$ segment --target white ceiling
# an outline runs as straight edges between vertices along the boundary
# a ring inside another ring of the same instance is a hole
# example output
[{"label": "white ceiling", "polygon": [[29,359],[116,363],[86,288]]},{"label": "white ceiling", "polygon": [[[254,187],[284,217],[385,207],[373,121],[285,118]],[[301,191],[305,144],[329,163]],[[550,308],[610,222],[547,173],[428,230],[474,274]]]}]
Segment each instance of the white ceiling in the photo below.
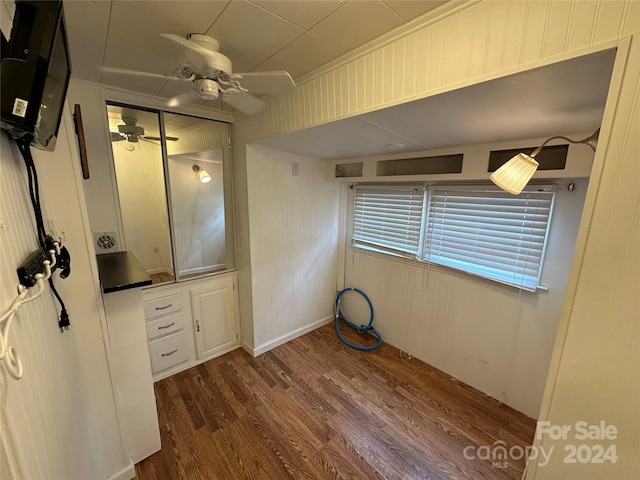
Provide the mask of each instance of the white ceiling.
[{"label": "white ceiling", "polygon": [[[387,32],[399,27],[441,5],[447,1],[385,0],[280,0],[137,1],[104,0],[100,1],[65,1],[64,6],[74,77],[170,99],[192,85],[159,78],[140,77],[104,72],[102,66],[172,75],[180,64],[174,44],[159,35],[165,32],[185,37],[191,33],[204,33],[219,39],[222,53],[232,60],[234,72],[285,70],[295,79]],[[193,103],[207,104],[194,96]],[[214,106],[222,108],[217,101]]]},{"label": "white ceiling", "polygon": [[[192,87],[189,83],[108,73],[101,70],[104,66],[172,75],[180,63],[174,45],[161,37],[161,32],[185,36],[190,33],[207,33],[219,39],[223,53],[232,59],[234,71],[287,70],[295,80],[332,60],[446,3],[442,1],[398,0],[310,0],[138,1],[101,0],[97,1],[65,1],[64,5],[74,76],[116,87],[169,99]],[[390,153],[384,146],[391,144],[404,144],[400,152],[420,151],[451,146],[591,132],[600,125],[610,79],[615,52],[609,51],[580,58],[328,124],[265,140],[261,143],[282,150],[317,158],[349,158]],[[230,110],[220,102],[204,102],[194,95],[193,102],[220,110]]]}]

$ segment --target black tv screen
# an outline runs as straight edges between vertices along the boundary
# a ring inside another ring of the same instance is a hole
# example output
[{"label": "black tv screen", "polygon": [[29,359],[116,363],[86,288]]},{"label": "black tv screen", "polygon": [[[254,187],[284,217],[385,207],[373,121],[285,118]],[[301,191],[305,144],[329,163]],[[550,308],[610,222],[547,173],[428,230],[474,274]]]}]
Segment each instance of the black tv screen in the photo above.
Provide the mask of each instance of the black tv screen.
[{"label": "black tv screen", "polygon": [[67,40],[61,1],[23,1],[17,0],[11,35],[7,42],[3,37],[1,69],[1,88],[0,92],[2,116],[2,128],[8,131],[15,138],[27,138],[32,145],[48,151],[54,150],[71,71]]}]

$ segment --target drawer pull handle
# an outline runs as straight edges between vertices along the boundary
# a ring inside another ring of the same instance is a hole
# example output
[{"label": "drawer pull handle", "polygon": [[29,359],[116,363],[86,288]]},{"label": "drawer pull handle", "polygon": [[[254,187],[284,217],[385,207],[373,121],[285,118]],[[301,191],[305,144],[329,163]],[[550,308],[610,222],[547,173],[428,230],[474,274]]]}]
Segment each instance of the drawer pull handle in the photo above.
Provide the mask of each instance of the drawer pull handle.
[{"label": "drawer pull handle", "polygon": [[172,304],[168,304],[168,305],[161,307],[155,307],[155,310],[164,310],[173,306]]},{"label": "drawer pull handle", "polygon": [[177,352],[178,350],[179,349],[174,349],[174,350],[168,353],[165,353],[161,354],[162,357],[169,356]]},{"label": "drawer pull handle", "polygon": [[168,325],[164,326],[159,326],[158,329],[165,329],[170,327],[176,324],[174,323],[176,322],[173,322]]}]

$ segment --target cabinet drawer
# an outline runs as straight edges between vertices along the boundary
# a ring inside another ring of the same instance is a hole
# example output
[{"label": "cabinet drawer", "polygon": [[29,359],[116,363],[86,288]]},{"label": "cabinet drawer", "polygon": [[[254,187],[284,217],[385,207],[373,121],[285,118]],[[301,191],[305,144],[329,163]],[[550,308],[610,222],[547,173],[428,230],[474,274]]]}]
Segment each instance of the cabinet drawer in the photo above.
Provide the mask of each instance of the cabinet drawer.
[{"label": "cabinet drawer", "polygon": [[154,320],[148,321],[146,324],[146,328],[147,338],[150,340],[165,335],[176,332],[185,327],[185,316],[184,312],[179,312],[172,315],[165,316]]},{"label": "cabinet drawer", "polygon": [[187,336],[185,330],[181,331],[149,342],[149,349],[152,371],[154,374],[188,360]]},{"label": "cabinet drawer", "polygon": [[172,313],[181,311],[183,307],[183,298],[182,294],[176,294],[152,300],[143,301],[144,315],[146,320],[148,320]]}]

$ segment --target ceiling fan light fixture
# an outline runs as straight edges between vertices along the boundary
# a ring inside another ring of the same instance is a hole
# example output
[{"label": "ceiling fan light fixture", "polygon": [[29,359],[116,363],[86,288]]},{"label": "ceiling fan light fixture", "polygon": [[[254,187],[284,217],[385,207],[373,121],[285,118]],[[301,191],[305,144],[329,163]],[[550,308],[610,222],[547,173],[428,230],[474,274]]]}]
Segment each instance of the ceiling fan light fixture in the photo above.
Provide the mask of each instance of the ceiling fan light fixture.
[{"label": "ceiling fan light fixture", "polygon": [[204,78],[195,81],[196,91],[201,98],[205,100],[216,100],[219,96],[219,87],[216,81],[209,79]]}]

